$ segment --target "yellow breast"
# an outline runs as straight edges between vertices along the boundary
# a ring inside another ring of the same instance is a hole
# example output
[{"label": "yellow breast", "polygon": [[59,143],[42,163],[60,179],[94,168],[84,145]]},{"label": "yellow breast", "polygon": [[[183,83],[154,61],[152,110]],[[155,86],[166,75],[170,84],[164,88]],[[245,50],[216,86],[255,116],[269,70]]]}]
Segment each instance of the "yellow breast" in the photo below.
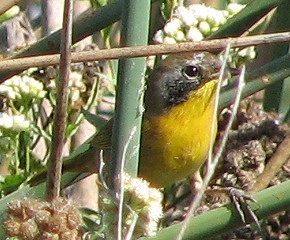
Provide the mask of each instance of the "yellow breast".
[{"label": "yellow breast", "polygon": [[171,109],[159,116],[148,116],[144,119],[141,153],[140,171],[139,175],[152,183],[153,186],[162,187],[182,179],[196,172],[205,160],[206,160],[211,143],[211,129],[213,124],[215,134],[216,132],[216,118],[213,114],[214,108],[214,96],[216,85],[216,81],[210,81],[201,88],[191,93],[188,100],[171,108]]}]

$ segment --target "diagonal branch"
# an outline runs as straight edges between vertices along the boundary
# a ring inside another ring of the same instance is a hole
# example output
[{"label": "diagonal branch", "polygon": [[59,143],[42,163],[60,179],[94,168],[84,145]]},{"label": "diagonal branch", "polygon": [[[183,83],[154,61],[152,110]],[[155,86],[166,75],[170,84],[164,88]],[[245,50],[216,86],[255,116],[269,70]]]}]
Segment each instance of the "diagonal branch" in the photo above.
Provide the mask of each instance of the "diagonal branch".
[{"label": "diagonal branch", "polygon": [[[130,58],[173,53],[189,52],[192,51],[207,51],[224,50],[229,43],[233,48],[240,47],[244,47],[281,42],[286,42],[290,41],[290,32],[285,32],[283,33],[266,34],[243,37],[209,40],[198,42],[187,42],[176,44],[164,44],[144,46],[125,47],[121,48],[108,49],[92,51],[75,52],[71,54],[71,59],[72,63],[81,62],[101,60]],[[48,55],[29,57],[5,60],[6,61],[0,61],[0,67],[1,71],[24,70],[30,67],[42,67],[59,64],[60,58],[60,54],[55,54],[51,55]]]}]

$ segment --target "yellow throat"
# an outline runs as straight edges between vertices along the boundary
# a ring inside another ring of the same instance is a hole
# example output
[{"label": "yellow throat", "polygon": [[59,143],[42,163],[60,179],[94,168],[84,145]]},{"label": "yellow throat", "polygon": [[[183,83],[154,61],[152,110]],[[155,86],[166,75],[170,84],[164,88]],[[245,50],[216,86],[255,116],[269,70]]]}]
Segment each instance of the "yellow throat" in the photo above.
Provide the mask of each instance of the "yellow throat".
[{"label": "yellow throat", "polygon": [[211,139],[211,130],[216,136],[216,131],[217,121],[214,115],[214,107],[215,93],[217,81],[211,80],[197,90],[190,93],[187,101],[172,107],[169,111],[157,116],[145,116],[143,129],[140,165],[139,175],[152,183],[156,187],[162,187],[182,179],[196,172],[207,158],[209,149],[214,139]]}]

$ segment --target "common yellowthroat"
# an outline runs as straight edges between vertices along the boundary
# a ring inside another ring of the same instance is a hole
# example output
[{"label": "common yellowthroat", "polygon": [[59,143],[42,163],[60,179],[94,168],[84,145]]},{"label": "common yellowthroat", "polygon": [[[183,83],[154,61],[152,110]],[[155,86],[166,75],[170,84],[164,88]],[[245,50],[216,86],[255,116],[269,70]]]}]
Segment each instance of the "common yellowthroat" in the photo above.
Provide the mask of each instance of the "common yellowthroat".
[{"label": "common yellowthroat", "polygon": [[[142,131],[139,176],[150,182],[153,187],[164,187],[172,183],[187,177],[197,171],[206,159],[211,145],[211,130],[213,125],[214,134],[216,134],[217,119],[214,115],[214,103],[217,83],[221,66],[221,62],[217,56],[207,52],[173,54],[158,64],[152,72],[147,82],[147,88],[145,98],[145,112],[142,127]],[[68,160],[64,161],[64,171],[91,172],[99,170],[99,152],[103,149],[105,161],[108,161],[111,147],[112,126],[113,120],[110,120],[103,129],[102,129],[90,139],[82,146],[83,152],[77,151],[70,156]]]}]

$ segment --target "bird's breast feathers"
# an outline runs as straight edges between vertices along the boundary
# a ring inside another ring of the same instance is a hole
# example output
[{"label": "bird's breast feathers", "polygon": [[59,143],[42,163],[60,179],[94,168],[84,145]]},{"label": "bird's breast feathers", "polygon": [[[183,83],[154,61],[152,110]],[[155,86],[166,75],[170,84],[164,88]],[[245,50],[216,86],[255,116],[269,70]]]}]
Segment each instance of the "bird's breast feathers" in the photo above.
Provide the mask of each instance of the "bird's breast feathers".
[{"label": "bird's breast feathers", "polygon": [[[152,182],[156,182],[160,181],[160,185],[164,185],[167,180],[164,174],[170,176],[169,180],[173,182],[181,179],[197,170],[204,161],[207,156],[211,141],[211,123],[216,131],[216,119],[213,115],[214,101],[214,96],[216,81],[212,81],[207,83],[204,87],[197,91],[185,102],[174,107],[165,113],[159,116],[153,116],[145,118],[142,140],[140,175]],[[152,176],[152,167],[156,170],[156,176]]]}]

